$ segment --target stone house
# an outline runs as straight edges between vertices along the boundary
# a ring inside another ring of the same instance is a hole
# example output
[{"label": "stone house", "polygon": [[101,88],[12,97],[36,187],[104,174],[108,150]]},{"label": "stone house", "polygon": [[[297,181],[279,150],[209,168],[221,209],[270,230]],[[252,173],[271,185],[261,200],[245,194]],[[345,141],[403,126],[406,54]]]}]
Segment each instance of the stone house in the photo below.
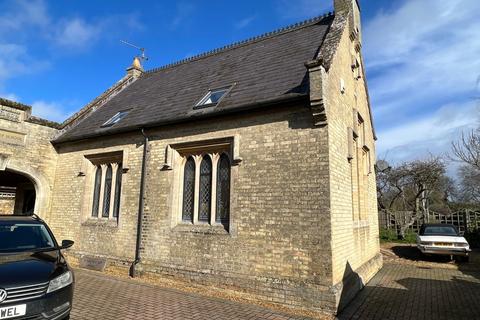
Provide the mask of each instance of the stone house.
[{"label": "stone house", "polygon": [[[361,52],[360,9],[357,0],[334,0],[335,12],[146,72],[137,58],[122,79],[62,124],[54,123],[31,116],[31,107],[0,99],[0,204],[0,211],[33,211],[46,220],[58,238],[75,240],[75,245],[68,255],[85,265],[98,263],[129,268],[132,274],[151,273],[234,291],[264,301],[308,310],[338,312],[382,266],[379,248],[375,177],[375,137]],[[36,196],[32,205],[23,205],[32,195]]]}]

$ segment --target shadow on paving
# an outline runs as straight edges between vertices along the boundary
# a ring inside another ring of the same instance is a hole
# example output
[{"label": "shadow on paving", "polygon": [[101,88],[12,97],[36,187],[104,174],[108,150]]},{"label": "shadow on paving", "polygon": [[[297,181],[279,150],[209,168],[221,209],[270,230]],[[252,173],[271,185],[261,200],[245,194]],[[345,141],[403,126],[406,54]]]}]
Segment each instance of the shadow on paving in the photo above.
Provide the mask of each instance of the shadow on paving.
[{"label": "shadow on paving", "polygon": [[[441,269],[442,265],[440,264],[447,264],[453,267],[458,268],[462,273],[470,275],[480,280],[480,251],[476,249],[470,253],[470,262],[458,262],[452,261],[451,256],[437,255],[425,255],[420,252],[415,246],[402,246],[393,246],[391,249],[394,254],[398,257],[404,259],[416,262],[420,262],[422,261],[434,263],[438,263],[438,264]],[[422,267],[425,268],[436,269],[433,267]]]},{"label": "shadow on paving", "polygon": [[429,257],[425,260],[421,255],[415,252],[416,248],[400,246],[392,248],[396,255],[402,258],[418,261],[441,262],[437,265],[430,263],[425,265],[412,263],[404,263],[386,262],[384,267],[348,305],[338,316],[339,320],[350,319],[475,319],[480,319],[480,305],[478,301],[480,294],[480,266],[476,263],[463,263],[458,265],[458,269],[453,267],[445,268],[444,263],[449,261],[449,257]]}]

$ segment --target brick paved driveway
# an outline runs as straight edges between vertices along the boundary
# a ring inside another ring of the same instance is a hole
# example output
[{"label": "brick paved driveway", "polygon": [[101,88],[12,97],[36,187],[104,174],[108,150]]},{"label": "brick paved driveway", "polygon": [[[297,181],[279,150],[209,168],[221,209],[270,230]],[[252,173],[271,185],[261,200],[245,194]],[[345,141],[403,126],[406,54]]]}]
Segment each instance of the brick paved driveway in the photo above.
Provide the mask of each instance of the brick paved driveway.
[{"label": "brick paved driveway", "polygon": [[306,319],[294,317],[252,305],[211,298],[170,289],[163,288],[135,282],[127,279],[118,279],[90,271],[76,270],[76,287],[74,301],[74,306],[71,316],[71,320],[91,320],[95,319],[104,320],[143,319],[175,320],[206,319],[218,320],[229,319],[276,319],[280,320],[295,319]]},{"label": "brick paved driveway", "polygon": [[[447,268],[437,266],[387,261],[383,268],[338,317],[340,320],[349,319],[449,319],[480,319],[480,268],[453,267]],[[253,305],[223,300],[145,284],[126,279],[120,279],[90,271],[76,270],[77,281],[72,320],[95,319],[159,319],[163,320],[204,319],[301,319]]]},{"label": "brick paved driveway", "polygon": [[430,319],[435,320],[472,319],[480,319],[480,269],[471,267],[448,268],[444,268],[411,264],[387,262],[383,268],[338,317],[340,320],[351,319],[367,319],[371,320],[378,319]]}]

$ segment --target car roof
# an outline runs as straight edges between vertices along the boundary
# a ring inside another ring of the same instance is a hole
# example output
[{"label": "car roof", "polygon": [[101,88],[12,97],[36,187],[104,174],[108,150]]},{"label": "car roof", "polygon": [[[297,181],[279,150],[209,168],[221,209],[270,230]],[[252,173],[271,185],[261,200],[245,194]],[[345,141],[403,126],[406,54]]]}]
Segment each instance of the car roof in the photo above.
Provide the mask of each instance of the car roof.
[{"label": "car roof", "polygon": [[436,227],[445,226],[456,227],[452,224],[438,223],[426,223],[428,224],[423,224],[422,227]]},{"label": "car roof", "polygon": [[0,215],[0,222],[7,221],[7,222],[18,223],[26,223],[26,222],[30,223],[39,224],[43,224],[43,221],[36,216],[34,215],[27,215],[29,216],[23,215]]}]

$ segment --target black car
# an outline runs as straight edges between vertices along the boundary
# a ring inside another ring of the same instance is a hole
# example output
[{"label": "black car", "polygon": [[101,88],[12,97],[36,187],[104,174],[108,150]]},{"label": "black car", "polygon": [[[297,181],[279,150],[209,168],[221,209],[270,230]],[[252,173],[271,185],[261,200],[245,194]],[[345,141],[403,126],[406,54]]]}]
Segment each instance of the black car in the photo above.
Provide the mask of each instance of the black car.
[{"label": "black car", "polygon": [[74,281],[74,276],[61,251],[72,246],[74,241],[64,240],[60,247],[46,223],[36,216],[14,216],[0,215],[0,319],[25,320],[37,320],[46,319],[53,320],[68,319],[72,305]]}]

